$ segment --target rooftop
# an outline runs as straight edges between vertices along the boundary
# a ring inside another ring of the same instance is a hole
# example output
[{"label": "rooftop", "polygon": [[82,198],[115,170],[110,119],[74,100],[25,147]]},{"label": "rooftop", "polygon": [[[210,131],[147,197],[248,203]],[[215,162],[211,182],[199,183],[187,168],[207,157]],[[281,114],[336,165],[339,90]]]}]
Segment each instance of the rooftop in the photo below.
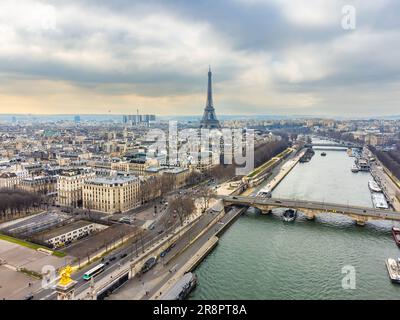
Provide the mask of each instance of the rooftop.
[{"label": "rooftop", "polygon": [[131,176],[111,176],[107,177],[99,177],[86,181],[85,184],[100,185],[114,185],[121,184],[137,180],[137,177]]},{"label": "rooftop", "polygon": [[48,240],[58,236],[62,235],[89,225],[93,224],[93,222],[91,222],[83,220],[79,220],[67,225],[48,231],[45,231],[40,233],[36,235],[36,237],[41,239]]}]

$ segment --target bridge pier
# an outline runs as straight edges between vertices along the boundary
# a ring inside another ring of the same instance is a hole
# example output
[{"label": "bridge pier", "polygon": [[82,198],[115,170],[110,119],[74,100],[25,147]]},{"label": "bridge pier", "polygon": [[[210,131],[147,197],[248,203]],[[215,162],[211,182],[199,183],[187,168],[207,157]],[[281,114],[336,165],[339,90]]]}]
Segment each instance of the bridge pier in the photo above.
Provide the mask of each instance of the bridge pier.
[{"label": "bridge pier", "polygon": [[264,207],[263,209],[259,209],[262,215],[267,215],[272,214],[272,209],[267,208],[265,209]]},{"label": "bridge pier", "polygon": [[306,215],[306,219],[309,221],[311,221],[315,220],[315,216],[316,216],[314,211],[310,210],[306,210],[304,209],[302,210],[305,215]]},{"label": "bridge pier", "polygon": [[358,217],[354,219],[355,222],[357,226],[365,226],[365,225],[368,220],[366,217]]}]

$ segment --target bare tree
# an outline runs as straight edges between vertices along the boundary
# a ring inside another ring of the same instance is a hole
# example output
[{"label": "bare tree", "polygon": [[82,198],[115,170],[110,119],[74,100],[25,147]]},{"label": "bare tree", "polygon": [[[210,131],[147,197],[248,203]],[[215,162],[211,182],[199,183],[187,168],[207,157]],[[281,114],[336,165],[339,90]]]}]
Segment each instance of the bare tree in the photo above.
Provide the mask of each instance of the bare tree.
[{"label": "bare tree", "polygon": [[204,185],[200,187],[197,192],[197,196],[200,201],[201,205],[201,209],[203,213],[208,209],[210,201],[216,194],[214,190],[205,185]]},{"label": "bare tree", "polygon": [[235,177],[235,166],[231,164],[229,165],[224,165],[220,164],[215,166],[211,169],[210,175],[218,181],[223,181],[223,180]]},{"label": "bare tree", "polygon": [[182,226],[185,219],[187,217],[196,210],[195,204],[193,198],[189,196],[184,196],[182,197],[177,197],[173,199],[170,201],[169,210],[179,218],[180,224]]},{"label": "bare tree", "polygon": [[9,189],[0,189],[0,220],[9,218],[11,216],[12,218],[18,215],[29,213],[31,209],[40,207],[42,197],[36,194],[21,190]]}]

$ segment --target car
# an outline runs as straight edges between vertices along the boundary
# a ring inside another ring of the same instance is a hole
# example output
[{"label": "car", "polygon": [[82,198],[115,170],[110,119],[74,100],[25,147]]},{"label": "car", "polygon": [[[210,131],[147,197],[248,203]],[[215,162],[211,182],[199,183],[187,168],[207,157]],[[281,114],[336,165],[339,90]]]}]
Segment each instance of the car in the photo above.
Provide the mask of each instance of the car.
[{"label": "car", "polygon": [[25,296],[24,299],[25,300],[32,300],[34,298],[33,294],[29,294]]},{"label": "car", "polygon": [[158,234],[161,234],[165,231],[162,229],[158,231]]},{"label": "car", "polygon": [[171,249],[175,247],[176,245],[176,243],[172,243],[169,247]]},{"label": "car", "polygon": [[120,255],[120,259],[124,258],[129,254],[126,253],[124,253]]},{"label": "car", "polygon": [[157,258],[156,257],[152,257],[146,261],[141,270],[142,275],[143,274],[150,270],[150,269],[154,267],[154,266],[157,262]]},{"label": "car", "polygon": [[282,202],[278,200],[276,200],[275,203],[281,204]]},{"label": "car", "polygon": [[164,251],[160,253],[160,257],[165,257],[167,253],[166,249],[165,251]]},{"label": "car", "polygon": [[107,261],[111,262],[117,259],[116,258],[115,256],[113,257],[112,257]]},{"label": "car", "polygon": [[231,198],[237,200],[238,198],[234,196]]}]

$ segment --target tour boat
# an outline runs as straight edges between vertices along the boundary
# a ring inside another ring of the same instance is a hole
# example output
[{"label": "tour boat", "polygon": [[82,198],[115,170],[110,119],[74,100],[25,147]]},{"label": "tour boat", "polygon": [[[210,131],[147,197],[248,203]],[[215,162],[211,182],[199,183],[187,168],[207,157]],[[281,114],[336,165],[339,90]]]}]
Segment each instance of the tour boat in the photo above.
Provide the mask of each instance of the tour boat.
[{"label": "tour boat", "polygon": [[392,234],[395,241],[398,246],[400,247],[400,229],[396,227],[392,227]]},{"label": "tour boat", "polygon": [[355,164],[353,164],[351,168],[351,170],[353,173],[357,173],[359,171],[359,167]]},{"label": "tour boat", "polygon": [[327,155],[326,152],[322,152],[321,155],[322,156],[326,156]]}]

